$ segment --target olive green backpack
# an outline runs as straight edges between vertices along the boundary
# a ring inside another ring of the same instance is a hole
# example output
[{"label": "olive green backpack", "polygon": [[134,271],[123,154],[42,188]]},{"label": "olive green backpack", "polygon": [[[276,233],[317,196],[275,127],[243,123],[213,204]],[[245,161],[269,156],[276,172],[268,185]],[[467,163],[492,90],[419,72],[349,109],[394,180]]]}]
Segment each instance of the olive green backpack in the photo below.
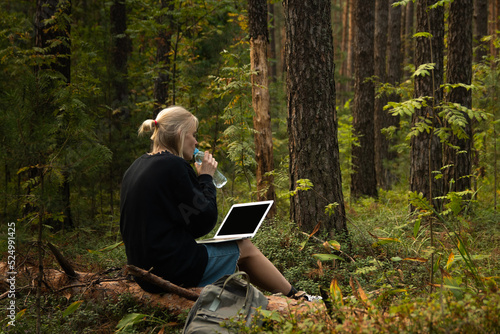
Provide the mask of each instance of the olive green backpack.
[{"label": "olive green backpack", "polygon": [[[238,321],[244,319],[245,325],[250,327],[257,308],[266,309],[268,302],[267,298],[257,289],[250,284],[248,275],[241,271],[234,274],[224,276],[212,284],[205,286],[201,292],[200,296],[190,311],[185,324],[183,333],[189,334],[194,333],[230,333],[227,327],[221,327],[223,323],[231,318],[238,317]],[[256,323],[260,325],[262,323],[257,319]]]}]

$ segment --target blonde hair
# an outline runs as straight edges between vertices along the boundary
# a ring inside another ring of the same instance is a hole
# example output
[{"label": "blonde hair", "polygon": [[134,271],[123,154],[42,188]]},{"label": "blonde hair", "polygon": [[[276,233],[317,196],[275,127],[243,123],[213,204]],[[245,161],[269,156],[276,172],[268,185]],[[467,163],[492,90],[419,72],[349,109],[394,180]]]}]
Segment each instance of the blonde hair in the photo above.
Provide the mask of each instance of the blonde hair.
[{"label": "blonde hair", "polygon": [[150,138],[153,142],[153,152],[161,151],[166,149],[177,156],[184,158],[183,153],[184,138],[189,131],[192,131],[197,129],[199,122],[195,116],[184,108],[179,106],[172,106],[162,110],[157,116],[156,120],[150,119],[143,122],[138,131],[139,135],[146,133],[154,132]]}]

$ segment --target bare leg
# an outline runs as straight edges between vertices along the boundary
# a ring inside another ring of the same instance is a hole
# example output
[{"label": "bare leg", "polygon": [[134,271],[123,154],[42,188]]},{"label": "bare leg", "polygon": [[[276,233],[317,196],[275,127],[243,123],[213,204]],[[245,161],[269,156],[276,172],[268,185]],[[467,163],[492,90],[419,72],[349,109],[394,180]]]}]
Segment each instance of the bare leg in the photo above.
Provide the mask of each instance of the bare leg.
[{"label": "bare leg", "polygon": [[238,245],[240,250],[240,258],[238,262],[238,265],[240,269],[248,274],[252,283],[265,290],[272,293],[278,293],[280,292],[287,296],[291,289],[291,285],[280,272],[260,251],[249,239],[248,239],[238,241]]}]

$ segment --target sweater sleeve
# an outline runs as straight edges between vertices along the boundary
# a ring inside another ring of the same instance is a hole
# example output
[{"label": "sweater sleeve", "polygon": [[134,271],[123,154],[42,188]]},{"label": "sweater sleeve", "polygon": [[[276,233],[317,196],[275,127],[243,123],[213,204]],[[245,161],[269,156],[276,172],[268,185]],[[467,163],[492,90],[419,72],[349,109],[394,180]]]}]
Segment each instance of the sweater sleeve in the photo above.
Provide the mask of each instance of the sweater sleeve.
[{"label": "sweater sleeve", "polygon": [[207,234],[213,229],[217,221],[217,212],[216,189],[212,181],[212,176],[204,174],[197,177],[192,167],[187,162],[183,161],[178,167],[179,169],[176,173],[179,177],[175,178],[176,182],[175,190],[177,201],[177,206],[182,217],[182,220],[186,225],[190,233],[194,238],[198,238]]}]

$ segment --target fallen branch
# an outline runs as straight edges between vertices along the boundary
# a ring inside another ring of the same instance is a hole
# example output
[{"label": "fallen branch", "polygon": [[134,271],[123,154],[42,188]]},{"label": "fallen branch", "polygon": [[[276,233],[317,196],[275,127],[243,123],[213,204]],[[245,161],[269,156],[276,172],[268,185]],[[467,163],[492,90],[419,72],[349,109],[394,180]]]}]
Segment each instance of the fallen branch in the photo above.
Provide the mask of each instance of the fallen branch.
[{"label": "fallen branch", "polygon": [[54,255],[57,261],[61,267],[68,277],[73,278],[78,278],[78,274],[75,271],[72,266],[69,262],[56,247],[49,242],[50,243],[47,243],[51,251]]},{"label": "fallen branch", "polygon": [[135,266],[131,265],[127,265],[127,269],[129,273],[144,280],[146,282],[152,284],[161,288],[166,292],[173,293],[185,298],[189,300],[195,301],[199,298],[199,294],[195,292],[178,286],[151,273]]}]

